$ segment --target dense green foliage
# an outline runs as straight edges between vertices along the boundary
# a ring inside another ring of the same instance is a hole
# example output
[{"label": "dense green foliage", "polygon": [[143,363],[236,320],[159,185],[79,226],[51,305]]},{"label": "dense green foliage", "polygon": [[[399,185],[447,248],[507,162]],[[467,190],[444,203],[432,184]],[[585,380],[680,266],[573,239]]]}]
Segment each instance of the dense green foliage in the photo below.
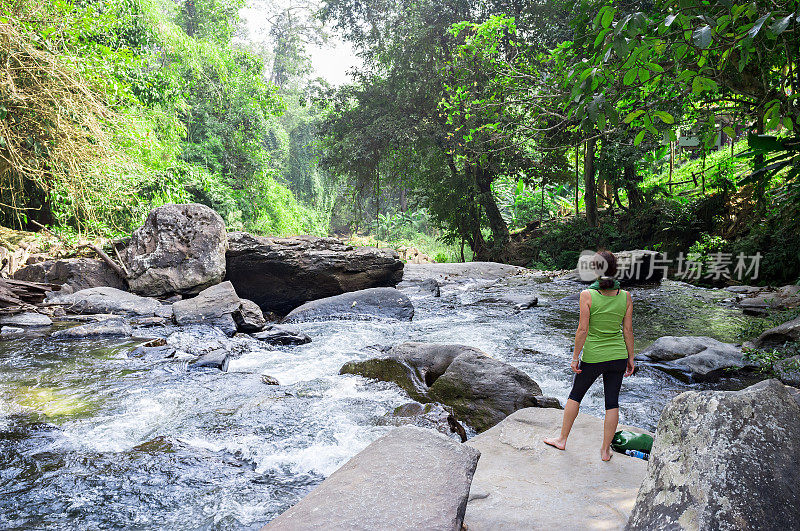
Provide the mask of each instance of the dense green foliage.
[{"label": "dense green foliage", "polygon": [[[31,43],[29,48],[7,37],[0,46],[10,81],[3,91],[3,121],[10,126],[22,120],[35,93],[14,99],[21,89],[47,78],[62,94],[59,100],[45,102],[29,119],[48,125],[16,145],[7,141],[1,147],[6,164],[2,169],[4,205],[1,209],[4,224],[27,226],[30,219],[93,233],[113,234],[134,227],[152,207],[168,202],[196,201],[214,207],[225,219],[230,228],[243,228],[264,233],[327,232],[326,216],[300,204],[284,183],[284,169],[292,163],[290,134],[280,119],[287,107],[276,86],[265,79],[263,57],[231,43],[238,24],[239,1],[190,1],[179,3],[139,0],[91,0],[73,3],[55,1],[39,4],[23,1],[3,5],[2,31]],[[43,58],[50,62],[51,74],[40,72],[26,79],[15,66],[35,71]],[[29,144],[33,147],[34,169],[15,153]],[[46,115],[47,106],[65,109],[57,121]],[[82,134],[89,115],[92,137]],[[72,147],[73,157],[55,156]],[[73,93],[84,94],[84,102],[68,96]]]},{"label": "dense green foliage", "polygon": [[[615,1],[599,0],[479,3],[430,0],[415,3],[329,1],[323,13],[357,48],[366,61],[354,84],[339,91],[323,130],[328,146],[326,164],[366,193],[401,177],[451,241],[467,243],[477,256],[548,267],[571,267],[581,249],[604,246],[614,249],[641,247],[694,254],[702,262],[714,252],[763,254],[761,276],[756,281],[796,282],[800,276],[800,245],[789,241],[800,231],[800,188],[798,184],[797,97],[800,12],[796,1],[706,2],[697,0]],[[570,212],[584,212],[587,218],[555,223]],[[745,136],[729,154],[725,145]]]}]

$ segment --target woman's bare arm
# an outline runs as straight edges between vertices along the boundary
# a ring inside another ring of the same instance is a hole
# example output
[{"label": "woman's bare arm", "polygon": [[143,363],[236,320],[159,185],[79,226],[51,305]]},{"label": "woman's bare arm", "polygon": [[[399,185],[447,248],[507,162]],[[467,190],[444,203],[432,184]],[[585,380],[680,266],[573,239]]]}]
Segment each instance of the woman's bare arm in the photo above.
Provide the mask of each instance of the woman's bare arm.
[{"label": "woman's bare arm", "polygon": [[579,300],[580,316],[575,338],[575,344],[571,366],[574,372],[579,373],[582,371],[578,367],[578,362],[580,354],[584,346],[587,336],[590,316],[591,294],[587,289],[581,292]]},{"label": "woman's bare arm", "polygon": [[634,370],[634,340],[632,320],[632,314],[633,308],[632,299],[630,293],[626,291],[627,295],[627,306],[625,315],[623,319],[623,334],[628,355],[627,369],[626,370],[625,376],[628,376],[632,374]]}]

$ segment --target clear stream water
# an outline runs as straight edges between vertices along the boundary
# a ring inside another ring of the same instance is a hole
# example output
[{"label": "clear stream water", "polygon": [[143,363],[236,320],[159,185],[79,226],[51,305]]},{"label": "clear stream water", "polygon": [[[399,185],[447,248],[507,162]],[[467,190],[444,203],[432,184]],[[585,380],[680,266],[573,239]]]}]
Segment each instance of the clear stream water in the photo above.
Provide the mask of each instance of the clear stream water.
[{"label": "clear stream water", "polygon": [[[231,361],[228,370],[188,370],[186,362],[132,358],[127,354],[142,341],[60,341],[44,336],[0,341],[0,529],[95,529],[118,528],[153,529],[257,529],[296,502],[343,463],[389,429],[379,419],[409,399],[394,385],[337,375],[342,363],[373,356],[362,349],[372,345],[390,345],[409,340],[459,343],[474,346],[529,373],[547,394],[564,400],[572,382],[568,366],[578,313],[576,302],[559,300],[582,289],[579,284],[525,275],[494,282],[478,281],[444,285],[441,299],[408,288],[417,311],[413,322],[341,321],[302,324],[301,329],[314,339],[309,345],[272,348],[254,340],[232,339],[241,356]],[[663,335],[705,335],[732,342],[746,318],[723,301],[731,294],[665,281],[658,287],[634,287],[636,351]],[[704,385],[683,383],[656,369],[645,367],[624,382],[621,400],[621,422],[654,429],[663,405],[678,393]],[[537,294],[541,306],[518,312],[508,303],[486,301],[508,294]],[[602,415],[602,385],[595,385],[584,402],[583,412]],[[175,329],[154,327],[139,331],[145,337],[167,336]],[[262,373],[278,378],[280,387],[262,384]],[[199,349],[214,341],[200,335],[194,340]],[[746,383],[730,380],[714,386],[741,387]]]}]

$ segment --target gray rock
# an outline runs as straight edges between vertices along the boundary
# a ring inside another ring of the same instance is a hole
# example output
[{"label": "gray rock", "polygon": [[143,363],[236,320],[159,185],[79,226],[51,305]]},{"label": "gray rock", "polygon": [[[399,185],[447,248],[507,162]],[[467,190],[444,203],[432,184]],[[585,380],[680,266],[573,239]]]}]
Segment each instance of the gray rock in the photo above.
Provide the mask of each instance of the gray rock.
[{"label": "gray rock", "polygon": [[800,387],[800,355],[796,355],[791,357],[776,361],[773,365],[773,371],[778,378],[785,384],[795,387]]},{"label": "gray rock", "polygon": [[12,337],[20,335],[24,333],[25,329],[20,327],[10,326],[2,326],[0,329],[0,336],[7,337]]},{"label": "gray rock", "polygon": [[227,240],[225,225],[221,217],[209,207],[198,204],[169,204],[158,207],[150,212],[143,226],[133,232],[122,253],[123,258],[130,273],[128,281],[131,291],[148,296],[160,296],[174,294],[194,294],[221,281],[225,275]]},{"label": "gray rock", "polygon": [[241,299],[241,305],[240,309],[232,314],[239,330],[243,332],[257,332],[263,329],[266,323],[263,313],[259,306],[253,302],[247,299]]},{"label": "gray rock", "polygon": [[176,348],[167,345],[149,346],[142,345],[132,350],[128,355],[130,357],[139,357],[149,359],[165,359],[174,357],[176,353]]},{"label": "gray rock", "polygon": [[108,319],[100,321],[87,323],[82,325],[54,332],[50,337],[64,339],[78,339],[98,337],[130,337],[133,331],[131,326],[121,319]]},{"label": "gray rock", "polygon": [[311,236],[300,236],[288,238],[270,238],[254,236],[243,232],[234,232],[228,235],[229,249],[227,253],[227,278],[238,291],[245,294],[265,311],[272,311],[284,315],[305,302],[368,288],[395,286],[403,277],[403,264],[394,250],[369,247],[353,247],[333,238],[319,238]]},{"label": "gray rock", "polygon": [[203,355],[193,363],[189,364],[189,368],[213,368],[222,370],[223,372],[227,371],[229,360],[229,353],[224,349],[217,349]]},{"label": "gray rock", "polygon": [[724,289],[733,293],[745,295],[749,295],[756,294],[764,290],[766,288],[755,286],[737,285],[725,287]]},{"label": "gray rock", "polygon": [[424,291],[429,291],[435,297],[441,297],[441,288],[440,284],[438,280],[434,278],[429,278],[420,283],[420,288]]},{"label": "gray rock", "polygon": [[461,531],[471,481],[481,453],[431,430],[408,426],[397,428],[375,441],[345,464],[302,500],[266,526],[266,530],[296,530],[325,529],[330,531],[364,529],[407,531],[428,530]]},{"label": "gray rock", "polygon": [[74,258],[70,259],[49,260],[29,265],[20,269],[13,274],[13,279],[61,285],[64,293],[70,293],[94,287],[110,287],[122,290],[127,289],[126,282],[109,266],[103,260],[87,258]]},{"label": "gray rock", "polygon": [[414,313],[414,306],[408,297],[395,288],[369,288],[309,302],[293,310],[282,321],[286,323],[343,319],[389,319],[410,321]]},{"label": "gray rock", "polygon": [[0,325],[8,325],[22,327],[43,327],[52,325],[52,320],[46,315],[35,312],[25,312],[20,314],[10,315],[6,315],[0,316]]},{"label": "gray rock", "polygon": [[272,345],[299,345],[311,342],[311,338],[307,335],[302,333],[293,327],[284,325],[269,325],[263,331],[251,334],[254,338]]},{"label": "gray rock", "polygon": [[677,396],[663,410],[658,426],[647,474],[640,488],[635,505],[627,526],[628,530],[677,529],[795,529],[800,521],[800,506],[797,489],[800,484],[800,468],[796,465],[800,450],[800,407],[786,387],[776,380],[767,380],[740,391],[690,391]]},{"label": "gray rock", "polygon": [[172,308],[175,321],[178,325],[203,324],[217,327],[228,335],[233,335],[237,329],[233,314],[239,311],[242,303],[230,282],[226,281],[201,291],[197,296],[190,299],[186,299],[173,303]]},{"label": "gray rock", "polygon": [[785,322],[778,326],[763,332],[757,339],[753,341],[754,346],[758,348],[782,346],[785,342],[800,341],[800,317],[793,320]]},{"label": "gray rock", "polygon": [[560,407],[557,400],[543,397],[541,389],[528,375],[510,365],[492,358],[476,348],[460,345],[435,344],[410,342],[395,346],[379,358],[348,362],[340,370],[340,374],[357,374],[367,378],[393,382],[402,388],[415,400],[421,402],[440,402],[450,407],[458,420],[464,422],[479,432],[486,430],[516,410],[526,407]]},{"label": "gray rock", "polygon": [[502,295],[483,297],[476,302],[487,303],[497,303],[510,306],[519,311],[520,310],[529,309],[538,305],[538,297],[534,295],[524,294],[507,293]]},{"label": "gray rock", "polygon": [[78,291],[71,294],[61,295],[57,292],[48,297],[45,303],[49,305],[60,305],[70,312],[80,314],[105,314],[152,316],[162,307],[161,303],[156,299],[140,296],[111,287],[96,287]]},{"label": "gray rock", "polygon": [[679,377],[700,380],[712,380],[739,370],[749,370],[757,368],[756,364],[745,359],[741,348],[735,345],[721,342],[713,338],[702,336],[663,336],[637,355],[638,360],[646,361]]},{"label": "gray rock", "polygon": [[449,405],[458,419],[462,419],[479,432],[489,429],[510,414],[522,408],[548,406],[552,405],[552,401],[540,400],[543,392],[536,382],[523,372],[508,364],[492,358],[482,353],[473,351],[463,353],[455,358],[441,377],[437,378],[428,391],[430,399]]},{"label": "gray rock", "polygon": [[[542,439],[560,433],[563,415],[561,411],[541,408],[525,408],[514,413],[489,430],[470,439],[466,444],[480,450],[481,456],[472,484],[464,524],[470,531],[597,530],[618,530],[624,527],[647,469],[647,461],[617,454],[608,462],[600,461],[599,450],[603,429],[603,419],[582,413],[576,417],[565,453],[543,444]],[[643,430],[620,425],[618,429],[639,432]]]}]

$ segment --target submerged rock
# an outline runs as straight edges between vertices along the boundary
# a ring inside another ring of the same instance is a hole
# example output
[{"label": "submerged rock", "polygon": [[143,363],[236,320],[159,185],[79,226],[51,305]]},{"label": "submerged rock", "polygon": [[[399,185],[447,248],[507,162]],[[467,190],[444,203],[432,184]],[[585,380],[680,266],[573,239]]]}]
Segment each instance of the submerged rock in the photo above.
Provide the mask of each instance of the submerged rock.
[{"label": "submerged rock", "polygon": [[11,315],[4,315],[0,316],[0,325],[8,325],[20,327],[44,327],[52,325],[52,320],[46,315],[35,312],[23,312],[23,313]]},{"label": "submerged rock", "polygon": [[800,407],[786,387],[776,380],[767,380],[740,391],[687,391],[671,401],[663,411],[658,426],[647,474],[641,486],[627,529],[632,530],[671,529],[794,529],[800,521],[800,505],[797,500],[800,475],[796,460],[800,454]]},{"label": "submerged rock", "polygon": [[356,374],[368,378],[393,382],[402,388],[415,400],[422,402],[440,402],[451,407],[456,418],[466,423],[479,432],[486,430],[516,410],[527,407],[560,407],[557,401],[543,396],[539,385],[525,373],[508,364],[492,358],[476,348],[460,345],[438,344],[408,342],[395,346],[381,357],[360,361],[350,361],[340,369],[340,374]]},{"label": "submerged rock", "polygon": [[270,530],[295,530],[324,529],[333,531],[359,529],[461,531],[470,485],[480,455],[478,451],[431,430],[407,426],[394,429],[368,446],[334,473],[297,504],[279,516],[263,529]]},{"label": "submerged rock", "polygon": [[91,322],[71,328],[56,331],[50,337],[65,339],[78,339],[107,336],[130,337],[133,332],[132,327],[127,323],[121,319],[106,319],[101,321]]},{"label": "submerged rock", "polygon": [[389,319],[410,321],[413,317],[415,307],[407,296],[395,288],[369,288],[309,302],[291,311],[282,322],[288,323],[310,321],[345,319]]},{"label": "submerged rock", "polygon": [[122,253],[123,258],[130,273],[128,281],[131,291],[148,296],[160,296],[174,294],[194,294],[221,281],[225,275],[227,240],[225,225],[221,217],[209,207],[198,204],[169,204],[158,207],[150,212],[143,226],[133,232]]},{"label": "submerged rock", "polygon": [[103,260],[88,258],[70,258],[72,259],[49,260],[29,265],[20,269],[13,274],[13,279],[61,285],[63,294],[70,293],[94,287],[110,287],[125,290],[127,286],[125,281],[107,264]]},{"label": "submerged rock", "polygon": [[227,254],[227,277],[238,291],[244,293],[264,310],[284,315],[306,302],[366,288],[395,286],[403,278],[403,264],[394,250],[369,247],[351,247],[334,238],[321,238],[310,236],[300,236],[288,238],[270,238],[254,236],[244,232],[234,232],[228,235],[229,247]]},{"label": "submerged rock", "polygon": [[97,287],[81,290],[71,294],[64,294],[54,293],[46,299],[45,303],[49,305],[60,305],[70,312],[80,314],[106,314],[152,316],[161,311],[162,305],[159,301],[153,298],[143,297],[111,287]]},{"label": "submerged rock", "polygon": [[217,327],[228,335],[232,335],[238,330],[233,316],[241,307],[242,303],[230,282],[226,281],[204,290],[194,297],[173,303],[172,308],[175,321],[178,325],[203,324]]},{"label": "submerged rock", "polygon": [[272,345],[299,345],[311,342],[311,338],[307,335],[302,333],[293,327],[284,325],[269,325],[262,331],[251,334],[254,338]]},{"label": "submerged rock", "polygon": [[748,370],[757,368],[756,364],[745,359],[741,348],[735,345],[721,342],[713,338],[702,336],[663,336],[638,354],[636,359],[646,361],[679,377],[701,380],[715,379],[742,369]]}]

